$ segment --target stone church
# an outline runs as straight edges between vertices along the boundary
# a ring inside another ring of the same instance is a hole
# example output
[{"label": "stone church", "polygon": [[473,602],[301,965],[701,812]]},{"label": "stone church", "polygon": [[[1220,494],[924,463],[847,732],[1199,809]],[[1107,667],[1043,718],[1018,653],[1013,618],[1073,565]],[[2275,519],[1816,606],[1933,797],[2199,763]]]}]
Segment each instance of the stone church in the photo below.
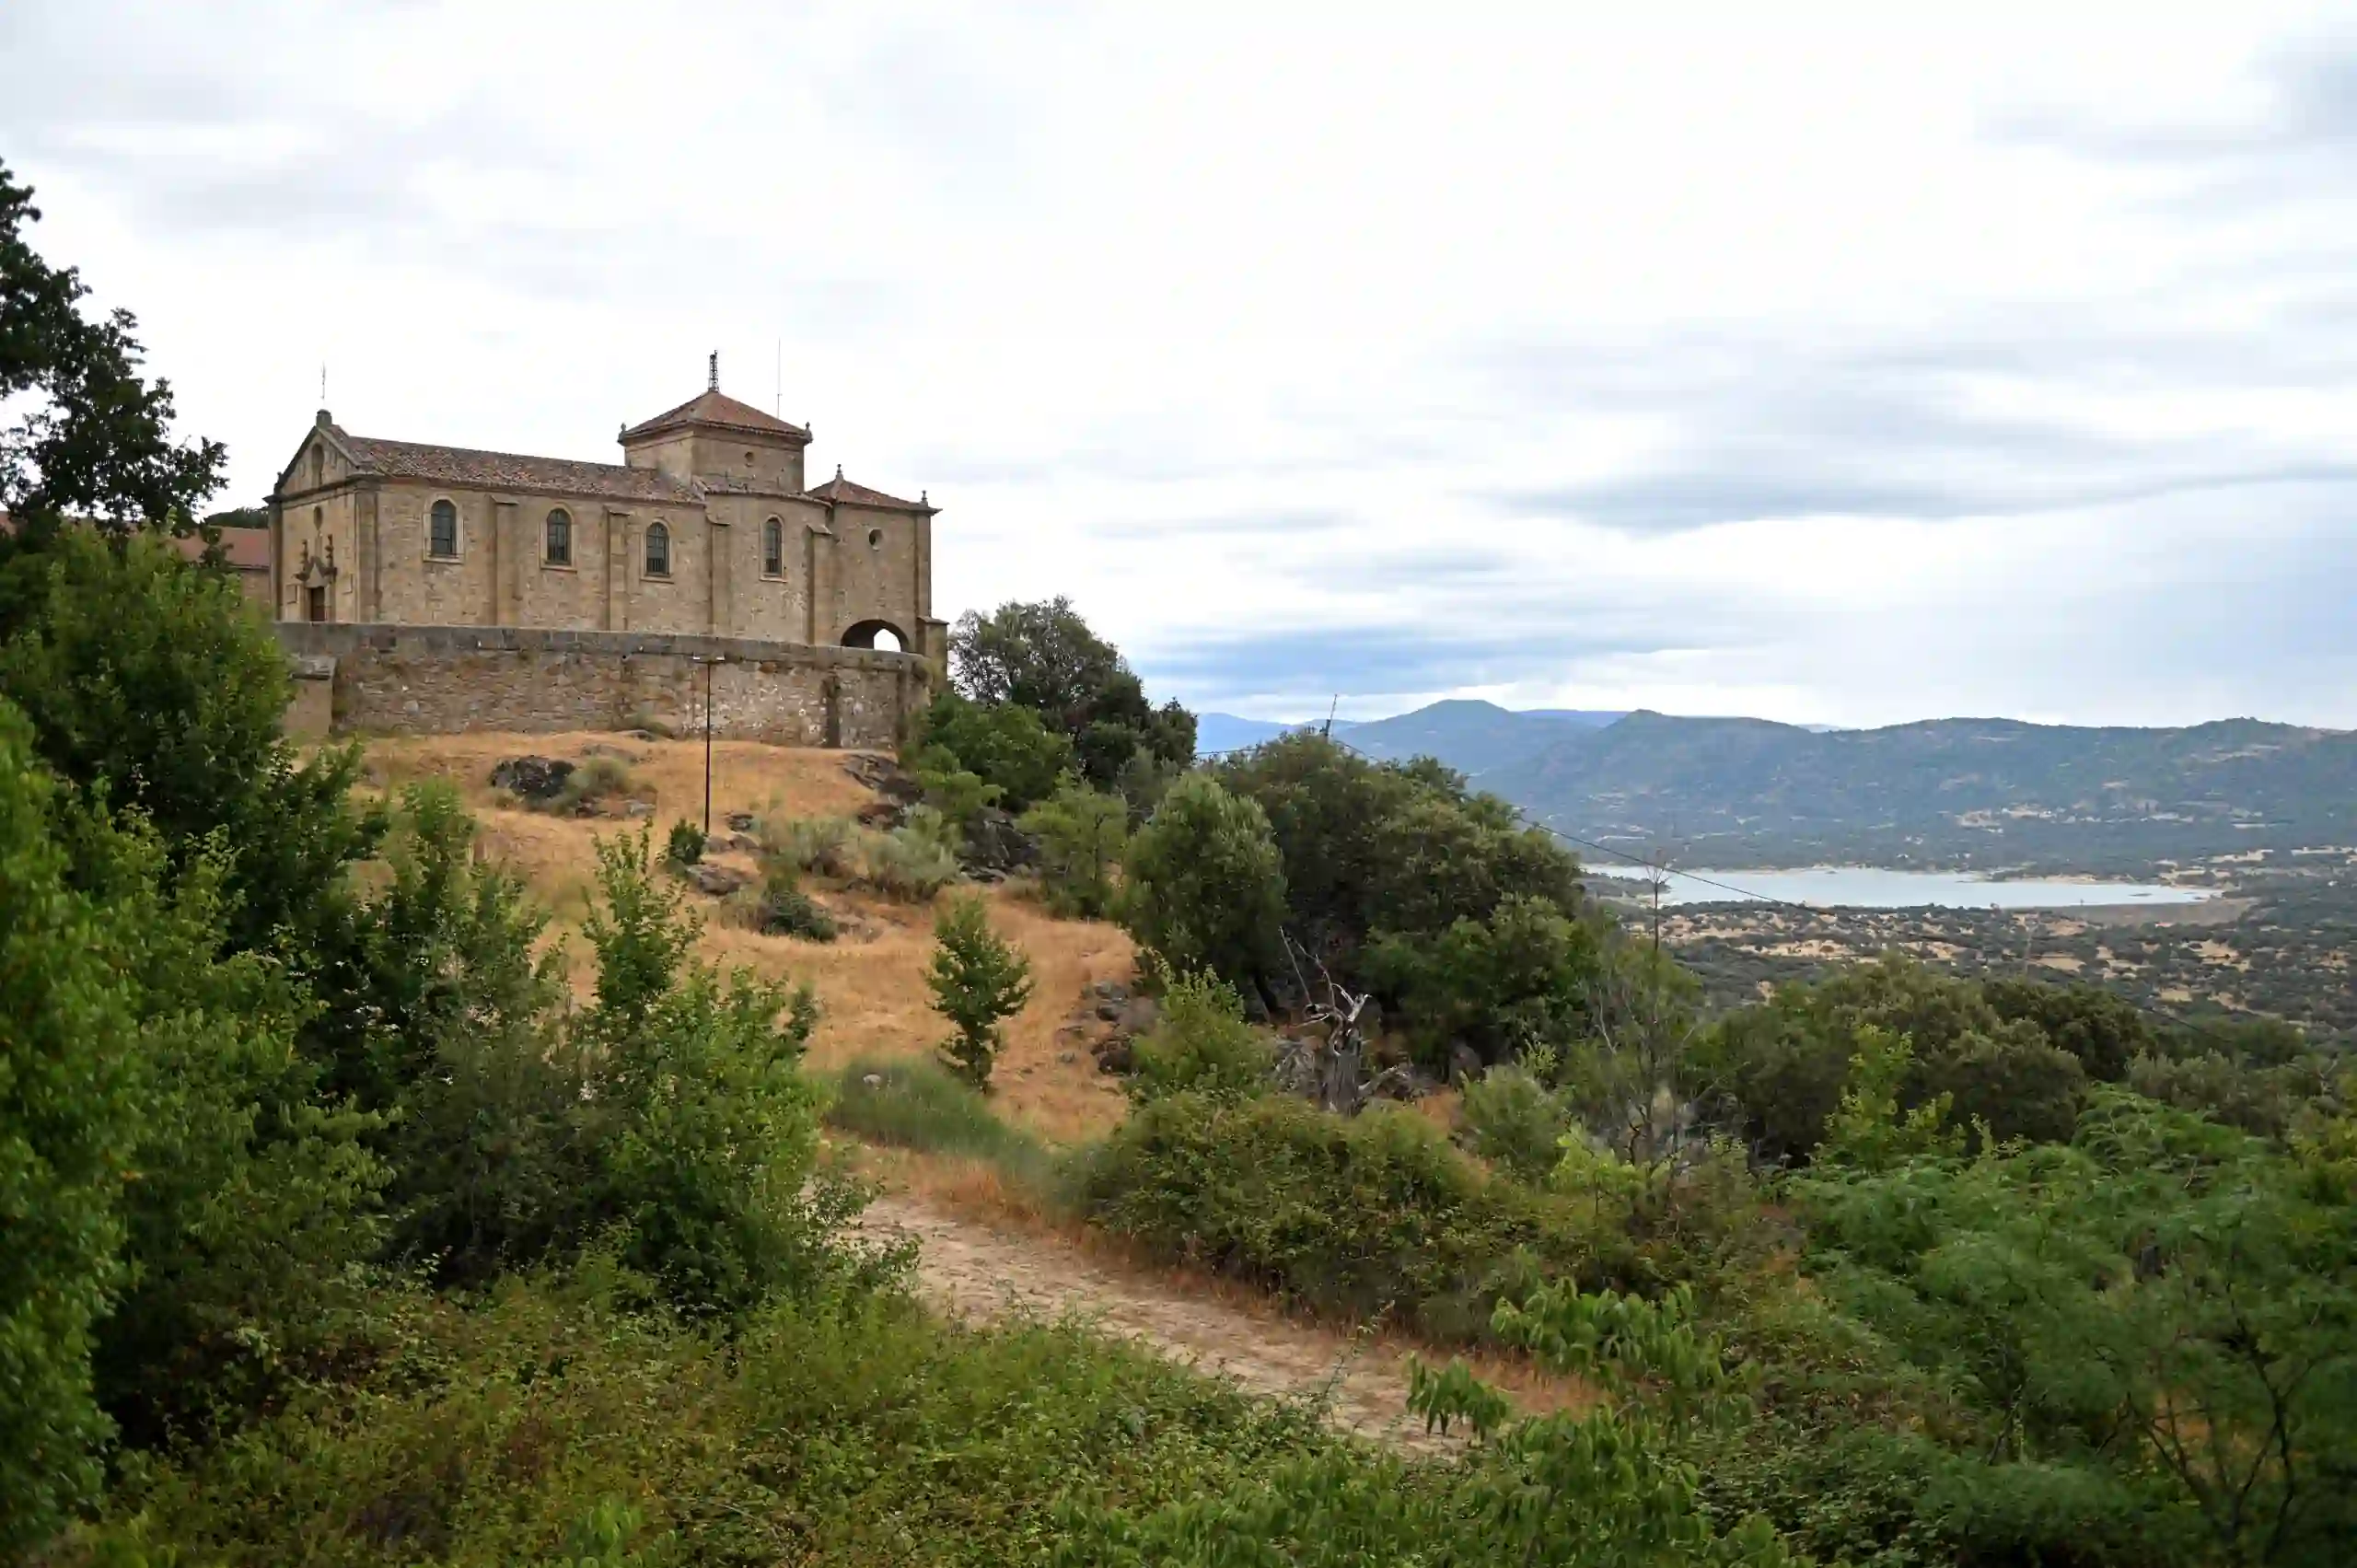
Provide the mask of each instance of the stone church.
[{"label": "stone church", "polygon": [[353,436],[322,410],[270,495],[276,618],[282,622],[493,628],[724,638],[771,644],[901,650],[939,669],[946,657],[945,623],[932,617],[932,506],[856,484],[842,474],[807,486],[804,461],[812,433],[720,392],[715,358],[707,389],[694,399],[620,431],[621,464],[588,462]]}]

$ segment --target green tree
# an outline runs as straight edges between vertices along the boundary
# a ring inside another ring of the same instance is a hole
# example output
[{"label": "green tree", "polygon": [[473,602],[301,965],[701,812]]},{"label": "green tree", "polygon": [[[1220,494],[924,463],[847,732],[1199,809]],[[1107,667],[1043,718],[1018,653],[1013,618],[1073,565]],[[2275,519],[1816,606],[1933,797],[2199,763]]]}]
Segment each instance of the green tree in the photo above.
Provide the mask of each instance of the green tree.
[{"label": "green tree", "polygon": [[1140,680],[1113,645],[1096,634],[1064,598],[1043,602],[1002,604],[987,617],[970,611],[955,626],[950,640],[954,683],[963,697],[990,707],[1016,706],[1034,711],[1050,730],[1068,740],[1080,774],[1097,788],[1120,789],[1125,780],[1152,783],[1154,771],[1138,769],[1140,760],[1182,767],[1193,761],[1196,726],[1193,716],[1174,701],[1156,708],[1148,702]]},{"label": "green tree", "polygon": [[926,975],[935,1007],[958,1031],[942,1048],[948,1065],[976,1088],[987,1091],[995,1060],[1004,1044],[1003,1021],[1019,1012],[1032,995],[1033,984],[1028,960],[991,928],[986,903],[978,896],[950,899],[935,918],[936,948]]},{"label": "green tree", "polygon": [[1032,807],[1020,821],[1023,829],[1040,842],[1040,883],[1051,910],[1066,918],[1101,919],[1112,914],[1116,899],[1116,875],[1126,854],[1130,837],[1127,807],[1121,799],[1068,780],[1053,796]]},{"label": "green tree", "polygon": [[842,1268],[830,1231],[858,1204],[855,1193],[817,1168],[817,1094],[796,1069],[819,1014],[810,989],[759,981],[741,969],[726,978],[689,958],[701,929],[669,889],[651,875],[651,831],[598,842],[600,906],[585,928],[599,961],[595,1004],[580,1020],[578,1041],[592,1067],[580,1136],[598,1159],[591,1213],[596,1224],[623,1226],[623,1261],[661,1281],[674,1302],[689,1313],[742,1313],[776,1290],[810,1288]]},{"label": "green tree", "polygon": [[1234,796],[1208,774],[1190,774],[1172,786],[1148,823],[1132,838],[1125,867],[1124,922],[1136,938],[1177,971],[1207,970],[1234,985],[1267,991],[1266,975],[1274,958],[1285,908],[1285,885],[1279,854],[1265,815],[1255,802]]},{"label": "green tree", "polygon": [[1073,745],[1067,737],[1048,727],[1035,709],[1012,703],[991,705],[974,702],[952,691],[937,695],[923,715],[924,749],[940,748],[957,760],[958,765],[998,790],[998,802],[1010,811],[1020,813],[1051,794],[1073,763]]},{"label": "green tree", "polygon": [[92,1362],[98,1326],[123,1279],[120,1194],[130,1175],[139,1125],[137,1060],[120,1047],[134,1027],[132,998],[116,964],[119,937],[102,912],[68,885],[69,865],[47,828],[53,787],[32,753],[28,726],[9,704],[0,701],[0,1555],[12,1556],[52,1532],[73,1510],[94,1498],[100,1477],[98,1451],[111,1431],[95,1396]]},{"label": "green tree", "polygon": [[120,310],[95,321],[82,312],[87,290],[75,269],[52,267],[32,249],[25,229],[39,218],[29,190],[16,183],[0,164],[0,402],[14,402],[17,421],[0,434],[0,509],[14,517],[19,535],[0,542],[0,560],[16,548],[41,546],[69,517],[90,516],[121,527],[144,524],[186,533],[194,527],[195,506],[220,487],[226,451],[215,441],[173,442],[169,433],[175,408],[168,382],[146,383],[137,373],[143,358],[132,314]]}]

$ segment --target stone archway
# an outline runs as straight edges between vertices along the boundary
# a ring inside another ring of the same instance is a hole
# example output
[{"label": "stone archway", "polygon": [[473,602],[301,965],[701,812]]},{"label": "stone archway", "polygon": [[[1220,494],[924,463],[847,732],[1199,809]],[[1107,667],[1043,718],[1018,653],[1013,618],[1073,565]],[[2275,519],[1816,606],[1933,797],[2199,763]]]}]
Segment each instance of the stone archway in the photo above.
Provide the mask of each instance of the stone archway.
[{"label": "stone archway", "polygon": [[881,619],[870,619],[854,623],[842,633],[841,645],[847,647],[905,652],[912,651],[912,644],[906,633],[894,623]]}]

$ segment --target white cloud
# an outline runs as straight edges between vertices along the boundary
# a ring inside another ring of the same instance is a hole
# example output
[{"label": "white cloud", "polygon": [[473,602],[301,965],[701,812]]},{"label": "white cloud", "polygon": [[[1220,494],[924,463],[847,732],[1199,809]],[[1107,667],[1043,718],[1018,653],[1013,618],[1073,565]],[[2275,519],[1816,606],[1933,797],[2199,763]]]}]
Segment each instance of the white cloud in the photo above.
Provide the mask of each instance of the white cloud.
[{"label": "white cloud", "polygon": [[729,389],[783,411],[817,427],[814,459],[943,504],[935,582],[946,610],[1066,591],[1160,680],[1194,701],[1288,714],[1469,691],[1525,701],[1869,722],[1957,711],[2163,722],[2236,711],[2357,725],[2357,637],[2316,607],[2351,583],[2351,194],[2333,45],[2313,8],[1289,6],[1086,7],[708,5],[677,17],[635,6],[139,7],[22,0],[0,17],[0,153],[40,190],[42,246],[134,309],[192,427],[230,441],[237,497],[259,493],[308,420],[323,360],[337,416],[362,432],[598,458],[617,426],[685,396],[717,344]]}]

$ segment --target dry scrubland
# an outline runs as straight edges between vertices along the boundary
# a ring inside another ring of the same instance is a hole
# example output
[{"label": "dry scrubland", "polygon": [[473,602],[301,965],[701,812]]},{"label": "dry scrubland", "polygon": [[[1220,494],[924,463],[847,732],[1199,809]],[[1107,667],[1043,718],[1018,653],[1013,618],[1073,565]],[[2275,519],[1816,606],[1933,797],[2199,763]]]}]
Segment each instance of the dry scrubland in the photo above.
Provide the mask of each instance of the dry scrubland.
[{"label": "dry scrubland", "polygon": [[[644,825],[620,817],[558,818],[506,806],[487,779],[500,760],[527,754],[574,760],[605,751],[629,766],[642,798],[653,800],[656,846],[673,819],[703,818],[703,748],[701,740],[640,740],[607,733],[386,738],[368,743],[368,779],[383,789],[434,777],[453,783],[480,819],[484,854],[507,864],[555,914],[552,936],[568,945],[576,988],[592,980],[579,930],[593,886],[593,840]],[[716,900],[689,892],[689,906],[706,918],[702,951],[715,961],[813,983],[825,1012],[810,1050],[810,1063],[821,1071],[861,1058],[929,1055],[946,1029],[930,1007],[923,975],[932,951],[932,909],[814,882],[809,890],[843,925],[832,945],[761,935],[724,923]],[[1008,1027],[1008,1048],[998,1064],[995,1099],[1002,1113],[1050,1140],[1065,1143],[1100,1134],[1119,1121],[1125,1100],[1087,1054],[1055,1038],[1090,982],[1130,978],[1134,952],[1128,935],[1109,924],[1057,919],[1008,887],[984,889],[997,929],[1027,953],[1039,978],[1032,1002]],[[851,752],[784,749],[753,742],[715,741],[712,747],[714,843],[706,858],[752,870],[749,857],[726,849],[727,815],[743,812],[796,817],[849,816],[877,797],[844,770]]]},{"label": "dry scrubland", "polygon": [[[1376,1324],[1351,1330],[1305,1318],[1248,1285],[1145,1259],[1049,1211],[989,1162],[900,1149],[862,1150],[860,1165],[887,1190],[861,1228],[906,1234],[921,1243],[918,1288],[936,1307],[961,1318],[1073,1316],[1257,1393],[1278,1397],[1324,1396],[1335,1425],[1412,1450],[1434,1451],[1462,1443],[1425,1433],[1406,1412],[1408,1357],[1433,1350]],[[595,838],[654,823],[658,842],[674,819],[702,819],[702,743],[587,733],[386,738],[368,743],[368,782],[383,791],[430,778],[452,783],[480,819],[482,853],[508,865],[554,914],[550,939],[566,944],[577,991],[594,981],[581,928],[593,884]],[[900,903],[813,881],[809,889],[843,926],[832,945],[757,934],[725,923],[715,900],[690,891],[690,906],[706,917],[702,947],[714,960],[813,983],[825,1011],[808,1056],[819,1073],[860,1059],[930,1056],[946,1028],[929,1007],[923,974],[932,951],[932,905]],[[1134,946],[1118,926],[1054,918],[1011,886],[985,888],[994,924],[1029,956],[1039,978],[1033,1001],[1011,1024],[994,1079],[994,1109],[1052,1144],[1068,1144],[1102,1135],[1122,1118],[1128,1101],[1086,1051],[1059,1037],[1092,982],[1132,978]],[[715,741],[713,748],[714,842],[705,858],[752,869],[749,856],[726,848],[727,815],[850,816],[877,797],[845,770],[850,752]],[[524,754],[577,760],[604,753],[624,761],[653,816],[555,817],[515,807],[487,782],[497,761]],[[1578,1409],[1594,1397],[1576,1378],[1550,1376],[1523,1359],[1450,1347],[1527,1411]],[[1454,1094],[1418,1104],[1446,1123]]]}]

